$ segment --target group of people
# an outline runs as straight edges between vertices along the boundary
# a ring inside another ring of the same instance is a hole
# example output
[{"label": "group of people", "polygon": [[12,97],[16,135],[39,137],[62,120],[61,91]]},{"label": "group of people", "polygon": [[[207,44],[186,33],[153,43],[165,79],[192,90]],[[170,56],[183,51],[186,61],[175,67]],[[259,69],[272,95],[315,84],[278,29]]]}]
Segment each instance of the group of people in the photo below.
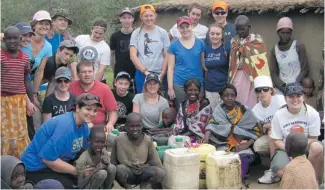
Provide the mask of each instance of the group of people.
[{"label": "group of people", "polygon": [[[276,31],[280,40],[269,53],[261,35],[252,33],[250,19],[244,15],[239,15],[233,24],[227,22],[229,6],[225,1],[217,1],[212,6],[212,12],[215,22],[208,27],[199,23],[204,8],[195,2],[188,8],[188,15],[179,18],[169,32],[155,24],[157,15],[155,8],[149,4],[140,6],[141,27],[133,29],[134,14],[130,8],[123,8],[118,16],[123,28],[111,35],[109,44],[103,39],[108,23],[100,19],[93,22],[90,35],[80,35],[75,38],[68,34],[67,29],[73,23],[64,9],[58,9],[52,16],[45,10],[36,12],[31,23],[20,22],[5,29],[3,40],[5,46],[1,51],[1,136],[2,184],[9,188],[22,188],[28,185],[85,189],[112,188],[115,180],[125,189],[140,184],[140,188],[158,188],[164,177],[165,171],[156,151],[150,134],[165,130],[172,131],[172,134],[188,136],[192,144],[196,142],[214,144],[218,150],[238,153],[241,160],[242,178],[246,179],[251,164],[265,153],[272,159],[270,167],[257,182],[265,184],[279,182],[282,177],[281,188],[316,188],[323,180],[324,145],[319,141],[324,102],[323,87],[318,95],[314,94],[315,86],[313,79],[308,76],[308,63],[305,46],[300,42],[291,38],[293,24],[290,18],[284,17],[278,21]],[[110,153],[105,148],[106,134],[117,128],[125,132],[117,135]],[[109,65],[114,73],[113,90],[108,86],[105,73]],[[39,97],[39,88],[43,83],[48,83],[44,101]],[[306,173],[297,172],[297,163],[304,163]]]}]

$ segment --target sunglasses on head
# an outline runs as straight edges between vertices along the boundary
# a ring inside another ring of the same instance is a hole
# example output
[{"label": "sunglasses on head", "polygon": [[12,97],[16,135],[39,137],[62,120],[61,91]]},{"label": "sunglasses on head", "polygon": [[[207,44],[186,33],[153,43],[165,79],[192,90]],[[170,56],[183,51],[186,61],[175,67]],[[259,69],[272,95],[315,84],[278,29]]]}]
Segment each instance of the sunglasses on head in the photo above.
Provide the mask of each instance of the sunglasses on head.
[{"label": "sunglasses on head", "polygon": [[92,94],[86,94],[88,95],[84,96],[84,100],[95,100],[99,102],[100,102],[99,97]]},{"label": "sunglasses on head", "polygon": [[214,14],[217,15],[224,15],[228,12],[224,11],[214,11]]},{"label": "sunglasses on head", "polygon": [[261,88],[256,88],[255,91],[257,93],[261,93],[263,91],[264,92],[268,92],[270,88],[268,87],[265,87]]},{"label": "sunglasses on head", "polygon": [[66,79],[57,79],[57,81],[56,79],[57,83],[66,83],[64,84],[70,83],[70,80]]}]

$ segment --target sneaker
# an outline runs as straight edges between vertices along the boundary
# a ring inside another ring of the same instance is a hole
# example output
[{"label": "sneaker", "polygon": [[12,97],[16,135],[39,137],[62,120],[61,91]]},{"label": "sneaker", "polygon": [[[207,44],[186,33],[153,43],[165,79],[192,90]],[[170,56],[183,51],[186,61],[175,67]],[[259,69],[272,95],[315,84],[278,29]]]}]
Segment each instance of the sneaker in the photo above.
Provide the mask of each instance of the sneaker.
[{"label": "sneaker", "polygon": [[269,170],[267,170],[265,171],[263,176],[262,177],[258,179],[258,183],[263,184],[271,184],[279,182],[281,179],[272,172],[270,168]]}]

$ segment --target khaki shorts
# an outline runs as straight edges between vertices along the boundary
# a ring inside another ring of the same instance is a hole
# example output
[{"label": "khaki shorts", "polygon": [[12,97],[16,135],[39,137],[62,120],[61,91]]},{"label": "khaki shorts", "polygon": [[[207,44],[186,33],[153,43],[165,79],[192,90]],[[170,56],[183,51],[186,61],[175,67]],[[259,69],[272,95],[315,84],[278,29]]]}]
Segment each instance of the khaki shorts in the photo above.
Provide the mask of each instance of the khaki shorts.
[{"label": "khaki shorts", "polygon": [[259,153],[260,152],[269,152],[269,139],[268,135],[264,135],[262,136],[255,141],[253,147],[255,152]]},{"label": "khaki shorts", "polygon": [[[271,168],[272,172],[276,173],[279,170],[284,168],[290,161],[290,159],[286,152],[283,150],[277,149],[273,157],[272,156],[271,164]],[[315,142],[313,142],[312,142],[308,144],[306,151],[306,155],[308,158],[309,153],[310,145]],[[318,141],[315,141],[319,143],[324,147],[324,144],[322,142]]]}]

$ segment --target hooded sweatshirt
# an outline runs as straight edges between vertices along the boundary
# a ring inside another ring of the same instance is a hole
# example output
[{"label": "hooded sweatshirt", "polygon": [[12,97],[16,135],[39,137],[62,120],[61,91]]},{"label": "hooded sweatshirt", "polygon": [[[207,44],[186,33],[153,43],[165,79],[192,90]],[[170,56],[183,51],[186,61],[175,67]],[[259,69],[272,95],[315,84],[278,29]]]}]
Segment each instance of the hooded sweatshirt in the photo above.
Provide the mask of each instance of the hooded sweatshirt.
[{"label": "hooded sweatshirt", "polygon": [[13,156],[7,155],[1,155],[1,180],[2,184],[5,183],[5,188],[12,188],[10,187],[11,183],[11,179],[13,171],[18,164],[23,164],[24,168],[25,167],[22,161]]}]

